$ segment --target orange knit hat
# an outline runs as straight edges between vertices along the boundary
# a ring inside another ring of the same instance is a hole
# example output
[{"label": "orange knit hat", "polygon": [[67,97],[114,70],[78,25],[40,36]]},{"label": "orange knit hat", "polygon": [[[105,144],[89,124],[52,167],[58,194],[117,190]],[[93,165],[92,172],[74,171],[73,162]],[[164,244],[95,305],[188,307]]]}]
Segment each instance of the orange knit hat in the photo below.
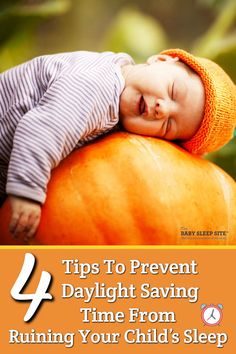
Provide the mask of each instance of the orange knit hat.
[{"label": "orange knit hat", "polygon": [[220,148],[228,142],[233,136],[234,130],[236,126],[236,88],[233,82],[220,66],[208,59],[196,57],[186,51],[179,49],[169,49],[160,53],[165,54],[173,57],[177,57],[195,71],[200,77],[203,83],[205,90],[205,104],[204,115],[200,127],[193,137],[190,139],[180,143],[184,148],[192,153],[201,154],[214,151]]}]

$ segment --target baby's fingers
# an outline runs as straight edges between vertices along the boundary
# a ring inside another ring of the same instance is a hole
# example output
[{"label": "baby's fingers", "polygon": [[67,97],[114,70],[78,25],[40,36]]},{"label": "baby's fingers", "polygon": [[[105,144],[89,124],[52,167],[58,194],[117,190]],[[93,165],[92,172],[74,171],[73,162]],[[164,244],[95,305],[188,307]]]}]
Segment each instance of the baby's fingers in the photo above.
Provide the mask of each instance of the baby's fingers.
[{"label": "baby's fingers", "polygon": [[13,213],[11,218],[9,226],[9,230],[14,237],[17,237],[17,229],[20,216],[20,214],[16,212],[14,213]]},{"label": "baby's fingers", "polygon": [[29,219],[27,229],[26,227],[24,241],[26,241],[26,242],[35,235],[37,229],[40,221],[40,214],[34,215],[36,214],[32,215],[31,215]]},{"label": "baby's fingers", "polygon": [[26,214],[20,214],[18,218],[16,223],[12,232],[13,236],[17,238],[22,234],[24,233],[27,228],[28,222],[28,215]]}]

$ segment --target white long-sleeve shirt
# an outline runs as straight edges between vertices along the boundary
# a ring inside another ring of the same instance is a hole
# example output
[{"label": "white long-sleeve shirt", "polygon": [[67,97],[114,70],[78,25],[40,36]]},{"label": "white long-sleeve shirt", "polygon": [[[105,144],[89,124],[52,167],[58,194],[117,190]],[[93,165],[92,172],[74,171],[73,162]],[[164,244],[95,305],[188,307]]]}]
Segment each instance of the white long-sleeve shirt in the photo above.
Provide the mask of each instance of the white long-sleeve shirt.
[{"label": "white long-sleeve shirt", "polygon": [[133,63],[131,57],[124,53],[115,54],[110,52],[98,53],[97,52],[76,52],[42,56],[27,62],[0,74],[0,197],[7,193],[32,199],[42,203],[45,201],[47,185],[52,169],[74,149],[95,138],[101,134],[112,129],[119,121],[119,99],[124,86],[124,81],[120,68],[124,64]]}]

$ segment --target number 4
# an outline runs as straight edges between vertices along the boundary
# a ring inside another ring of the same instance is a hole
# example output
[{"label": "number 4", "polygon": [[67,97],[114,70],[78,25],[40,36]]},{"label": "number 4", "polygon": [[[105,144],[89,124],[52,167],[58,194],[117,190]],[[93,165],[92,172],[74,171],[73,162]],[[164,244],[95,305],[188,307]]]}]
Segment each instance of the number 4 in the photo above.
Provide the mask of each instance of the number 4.
[{"label": "number 4", "polygon": [[35,293],[29,294],[21,294],[22,289],[23,289],[30,277],[34,267],[35,263],[35,257],[30,253],[26,253],[23,265],[18,277],[16,281],[11,290],[11,296],[16,300],[21,301],[25,301],[32,300],[30,305],[24,317],[25,322],[29,321],[34,315],[38,308],[42,300],[52,300],[52,295],[46,292],[48,288],[51,281],[51,274],[45,271],[42,271],[40,280],[37,288]]}]

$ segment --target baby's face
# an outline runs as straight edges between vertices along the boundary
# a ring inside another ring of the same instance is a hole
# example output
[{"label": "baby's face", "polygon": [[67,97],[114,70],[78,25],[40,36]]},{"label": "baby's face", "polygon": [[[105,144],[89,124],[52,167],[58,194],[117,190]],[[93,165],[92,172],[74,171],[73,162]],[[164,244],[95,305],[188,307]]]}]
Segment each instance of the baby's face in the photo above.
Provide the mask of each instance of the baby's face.
[{"label": "baby's face", "polygon": [[184,64],[177,61],[171,58],[167,60],[163,59],[157,59],[153,62],[124,67],[122,69],[125,80],[125,87],[120,98],[120,119],[123,126],[127,131],[144,135],[159,137],[169,140],[188,140],[195,134],[199,127],[203,117],[205,97],[203,84],[199,76],[191,70]]}]

